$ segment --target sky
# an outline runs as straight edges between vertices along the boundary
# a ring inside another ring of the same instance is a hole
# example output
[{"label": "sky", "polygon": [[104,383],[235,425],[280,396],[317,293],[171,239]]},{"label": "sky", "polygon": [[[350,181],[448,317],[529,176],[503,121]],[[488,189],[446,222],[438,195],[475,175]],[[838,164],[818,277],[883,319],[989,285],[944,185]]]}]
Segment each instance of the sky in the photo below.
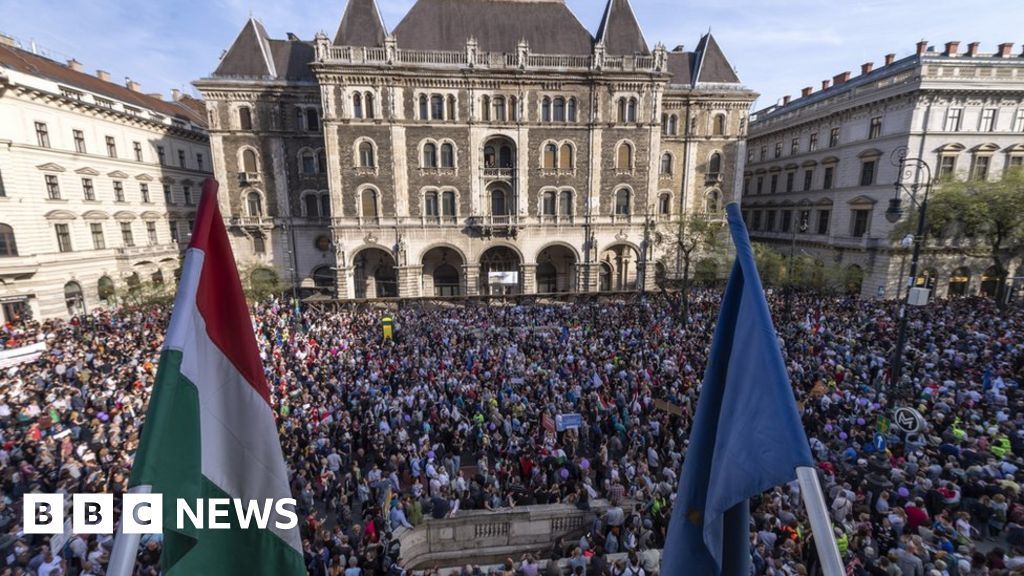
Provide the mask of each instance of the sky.
[{"label": "sky", "polygon": [[[762,94],[754,109],[772,105],[787,93],[797,97],[804,86],[820,87],[820,82],[846,70],[858,74],[862,63],[872,61],[880,66],[887,52],[902,57],[913,52],[917,41],[926,39],[939,50],[948,41],[981,42],[981,52],[994,52],[998,43],[1015,42],[1014,54],[1020,54],[1024,35],[1019,23],[1024,22],[1024,3],[1019,0],[1000,4],[998,9],[971,9],[971,3],[958,0],[656,0],[630,0],[648,42],[694,49],[702,34],[711,30],[746,86]],[[190,82],[214,71],[221,53],[229,47],[250,15],[260,18],[273,38],[284,38],[289,31],[306,40],[322,29],[333,39],[347,0],[57,0],[0,0],[0,32],[17,38],[26,47],[34,44],[56,60],[78,59],[88,71],[107,70],[118,82],[128,77],[141,83],[144,91],[168,94],[172,88],[195,94]],[[606,0],[565,0],[581,21],[594,34],[600,21]],[[387,27],[393,30],[415,0],[377,0]]]}]

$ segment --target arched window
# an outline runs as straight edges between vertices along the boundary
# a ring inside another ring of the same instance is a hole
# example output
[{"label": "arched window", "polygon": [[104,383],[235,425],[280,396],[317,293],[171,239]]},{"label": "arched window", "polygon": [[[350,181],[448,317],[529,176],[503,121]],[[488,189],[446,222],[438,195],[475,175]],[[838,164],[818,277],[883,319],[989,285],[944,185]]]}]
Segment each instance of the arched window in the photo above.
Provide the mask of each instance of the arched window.
[{"label": "arched window", "polygon": [[567,104],[567,121],[573,123],[577,122],[577,100],[573,97],[569,97]]},{"label": "arched window", "polygon": [[365,106],[366,118],[371,119],[375,118],[374,95],[370,92],[365,93]]},{"label": "arched window", "polygon": [[713,135],[717,136],[721,136],[725,134],[726,126],[726,116],[723,114],[719,114],[714,117],[713,128]]},{"label": "arched window", "polygon": [[618,100],[618,122],[623,123],[627,121],[627,99],[623,97]]},{"label": "arched window", "polygon": [[376,167],[374,149],[372,144],[368,141],[364,141],[359,144],[359,154],[360,166],[370,168]]},{"label": "arched window", "polygon": [[308,131],[314,132],[319,131],[319,117],[317,109],[313,108],[307,108],[305,112],[306,118],[306,127]]},{"label": "arched window", "polygon": [[84,299],[81,286],[78,282],[72,281],[65,284],[64,289],[65,301],[68,313],[71,317],[85,313]]},{"label": "arched window", "polygon": [[660,173],[662,175],[672,175],[672,156],[668,153],[666,153],[661,156]]},{"label": "arched window", "polygon": [[18,253],[13,228],[9,225],[0,223],[0,257],[11,257],[18,256]]},{"label": "arched window", "polygon": [[637,116],[638,102],[636,98],[630,98],[628,103],[627,116],[628,116],[627,121],[632,123],[637,121]]},{"label": "arched window", "polygon": [[491,216],[504,216],[508,214],[508,209],[505,191],[501,189],[495,189],[491,191]]},{"label": "arched window", "polygon": [[669,127],[668,125],[669,135],[674,136],[678,134],[678,116],[672,114],[669,118]]},{"label": "arched window", "polygon": [[320,216],[319,211],[319,202],[316,194],[308,194],[303,197],[303,206],[306,218],[317,218]]},{"label": "arched window", "polygon": [[103,276],[99,279],[97,288],[99,300],[103,303],[108,305],[111,304],[116,292],[113,280],[108,276]]},{"label": "arched window", "polygon": [[248,106],[244,106],[239,108],[238,112],[239,116],[239,125],[240,129],[245,130],[252,130],[253,127],[251,110]]},{"label": "arched window", "polygon": [[514,122],[518,121],[518,99],[514,96],[509,97],[509,117],[510,121]]},{"label": "arched window", "polygon": [[499,160],[501,168],[513,168],[513,163],[512,150],[510,146],[502,145],[499,151]]},{"label": "arched window", "polygon": [[549,97],[544,97],[542,101],[542,122],[551,122],[551,101]]},{"label": "arched window", "polygon": [[559,196],[559,216],[571,216],[573,212],[573,195],[571,190],[563,190]]},{"label": "arched window", "polygon": [[671,197],[668,193],[659,194],[658,211],[659,215],[665,216],[670,214],[671,210]]},{"label": "arched window", "polygon": [[617,153],[617,159],[616,168],[620,171],[632,171],[633,167],[633,150],[632,145],[624,141],[619,147]]},{"label": "arched window", "polygon": [[570,170],[574,168],[573,155],[573,150],[571,145],[567,143],[563,143],[560,148],[559,155],[559,168],[562,170]]},{"label": "arched window", "polygon": [[716,189],[711,191],[706,194],[706,204],[705,208],[706,212],[711,213],[717,212],[721,209],[720,194]]},{"label": "arched window", "polygon": [[494,116],[496,121],[502,122],[506,122],[506,103],[505,98],[501,96],[494,97],[494,109],[495,111]]},{"label": "arched window", "polygon": [[424,216],[428,218],[437,218],[439,215],[439,200],[437,191],[428,191],[424,196]]},{"label": "arched window", "polygon": [[318,171],[321,173],[327,173],[327,167],[326,154],[325,150],[322,149],[317,152],[317,161]]},{"label": "arched window", "polygon": [[421,120],[429,120],[428,101],[428,97],[425,95],[421,95],[419,98],[419,116]]},{"label": "arched window", "polygon": [[544,168],[549,170],[557,168],[557,146],[553,143],[547,143],[544,148]]},{"label": "arched window", "polygon": [[454,146],[450,143],[443,143],[441,146],[441,168],[454,168],[455,164],[454,155]]},{"label": "arched window", "polygon": [[496,164],[495,150],[493,146],[486,146],[484,150],[484,164],[485,168],[493,168],[497,167]]},{"label": "arched window", "polygon": [[423,148],[423,156],[422,167],[427,168],[437,168],[437,148],[435,144],[431,143],[426,143]]},{"label": "arched window", "polygon": [[553,120],[556,122],[565,122],[565,99],[562,97],[556,97],[553,101]]},{"label": "arched window", "polygon": [[548,191],[543,193],[542,202],[542,216],[553,216],[556,214],[557,202],[556,193],[553,191]]},{"label": "arched window", "polygon": [[455,96],[449,95],[447,98],[447,114],[446,119],[450,121],[456,120],[456,101]]},{"label": "arched window", "polygon": [[457,212],[456,207],[456,201],[455,192],[451,191],[444,191],[442,194],[442,215],[446,217],[455,217]]},{"label": "arched window", "polygon": [[262,208],[262,200],[260,194],[257,192],[253,191],[248,193],[246,200],[247,212],[250,217],[260,217],[263,215]]},{"label": "arched window", "polygon": [[665,136],[669,134],[668,125],[668,116],[667,114],[663,114],[662,119],[662,132]]},{"label": "arched window", "polygon": [[295,108],[295,120],[296,130],[300,131],[305,129],[304,124],[305,117],[302,108]]},{"label": "arched window", "polygon": [[721,171],[721,155],[716,152],[711,157],[709,161],[709,165],[708,170],[709,175],[718,175]]},{"label": "arched window", "polygon": [[377,201],[378,199],[376,190],[371,189],[367,189],[362,192],[361,201],[362,217],[366,219],[374,219],[378,217]]},{"label": "arched window", "polygon": [[308,150],[302,152],[301,157],[301,165],[303,174],[310,175],[316,173],[316,158],[312,151]]},{"label": "arched window", "polygon": [[443,96],[439,95],[433,95],[431,98],[431,120],[444,120],[444,109],[445,105]]},{"label": "arched window", "polygon": [[630,194],[629,190],[625,188],[620,188],[615,195],[615,202],[614,213],[618,216],[626,216],[630,214]]},{"label": "arched window", "polygon": [[483,121],[491,121],[491,100],[489,96],[485,95],[482,97],[481,112],[481,117]]},{"label": "arched window", "polygon": [[249,173],[254,173],[258,172],[257,156],[254,150],[250,149],[245,149],[242,154],[243,167],[243,171]]}]

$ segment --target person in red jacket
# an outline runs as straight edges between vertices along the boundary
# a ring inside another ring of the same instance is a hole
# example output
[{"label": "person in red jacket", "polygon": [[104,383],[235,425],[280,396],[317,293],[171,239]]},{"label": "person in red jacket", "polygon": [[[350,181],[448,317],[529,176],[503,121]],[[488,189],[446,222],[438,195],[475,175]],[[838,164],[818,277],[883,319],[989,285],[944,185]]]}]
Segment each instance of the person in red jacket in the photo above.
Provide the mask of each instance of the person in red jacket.
[{"label": "person in red jacket", "polygon": [[929,515],[921,498],[916,498],[913,502],[909,502],[905,507],[905,511],[907,515],[907,527],[910,533],[916,533],[919,526],[928,526],[930,523]]}]

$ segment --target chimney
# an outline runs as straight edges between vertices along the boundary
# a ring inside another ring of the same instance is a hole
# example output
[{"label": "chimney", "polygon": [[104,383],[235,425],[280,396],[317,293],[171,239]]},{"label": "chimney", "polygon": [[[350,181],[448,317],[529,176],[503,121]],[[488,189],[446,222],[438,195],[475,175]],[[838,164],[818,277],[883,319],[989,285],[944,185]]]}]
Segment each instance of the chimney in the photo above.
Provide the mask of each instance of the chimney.
[{"label": "chimney", "polygon": [[866,75],[870,73],[873,69],[873,62],[868,62],[861,65],[861,75]]},{"label": "chimney", "polygon": [[1011,52],[1013,47],[1013,43],[1003,43],[998,46],[999,50],[999,57],[1003,58],[1007,58],[1011,57]]},{"label": "chimney", "polygon": [[848,81],[850,77],[850,72],[846,71],[836,75],[833,78],[833,83],[836,87]]},{"label": "chimney", "polygon": [[78,72],[82,72],[83,68],[81,63],[75,59],[71,59],[67,61],[67,67],[73,71]]},{"label": "chimney", "polygon": [[801,97],[805,97],[809,96],[813,92],[813,88],[809,86],[808,87],[804,87],[801,92]]},{"label": "chimney", "polygon": [[920,57],[927,51],[928,47],[928,42],[925,40],[920,40],[916,45],[916,55]]},{"label": "chimney", "polygon": [[821,89],[822,91],[827,90],[830,86],[830,80],[823,80],[821,84]]},{"label": "chimney", "polygon": [[978,50],[980,43],[978,42],[972,42],[968,44],[968,56],[972,57],[976,57],[978,54]]},{"label": "chimney", "polygon": [[100,80],[107,82],[111,82],[111,78],[109,72],[102,70],[96,70],[96,77]]},{"label": "chimney", "polygon": [[151,93],[146,95],[150,97],[158,100],[162,100],[163,96],[161,93],[157,92],[158,93]]},{"label": "chimney", "polygon": [[959,41],[950,41],[945,44],[944,56],[954,57],[958,55]]},{"label": "chimney", "polygon": [[783,98],[783,103],[782,105],[784,106],[789,104],[791,100],[791,96],[789,95],[785,95]]},{"label": "chimney", "polygon": [[172,88],[171,93],[172,101],[179,101],[181,97],[181,91],[176,88]]},{"label": "chimney", "polygon": [[887,66],[891,65],[895,62],[896,56],[894,53],[890,53],[885,55],[885,66]]},{"label": "chimney", "polygon": [[126,87],[131,90],[135,92],[141,92],[141,84],[126,77]]}]

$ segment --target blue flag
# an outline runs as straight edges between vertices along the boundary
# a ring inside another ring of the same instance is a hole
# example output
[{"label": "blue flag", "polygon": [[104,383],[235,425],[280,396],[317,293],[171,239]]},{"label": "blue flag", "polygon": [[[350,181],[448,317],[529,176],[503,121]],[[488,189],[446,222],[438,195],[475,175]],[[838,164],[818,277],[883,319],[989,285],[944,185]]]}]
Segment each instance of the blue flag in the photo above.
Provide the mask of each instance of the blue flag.
[{"label": "blue flag", "polygon": [[796,467],[813,465],[807,439],[801,423],[765,297],[756,269],[752,248],[737,204],[727,205],[728,220],[737,255],[725,292],[700,395],[664,549],[661,573],[666,576],[747,576],[750,572],[749,531],[749,498],[796,478]]}]

